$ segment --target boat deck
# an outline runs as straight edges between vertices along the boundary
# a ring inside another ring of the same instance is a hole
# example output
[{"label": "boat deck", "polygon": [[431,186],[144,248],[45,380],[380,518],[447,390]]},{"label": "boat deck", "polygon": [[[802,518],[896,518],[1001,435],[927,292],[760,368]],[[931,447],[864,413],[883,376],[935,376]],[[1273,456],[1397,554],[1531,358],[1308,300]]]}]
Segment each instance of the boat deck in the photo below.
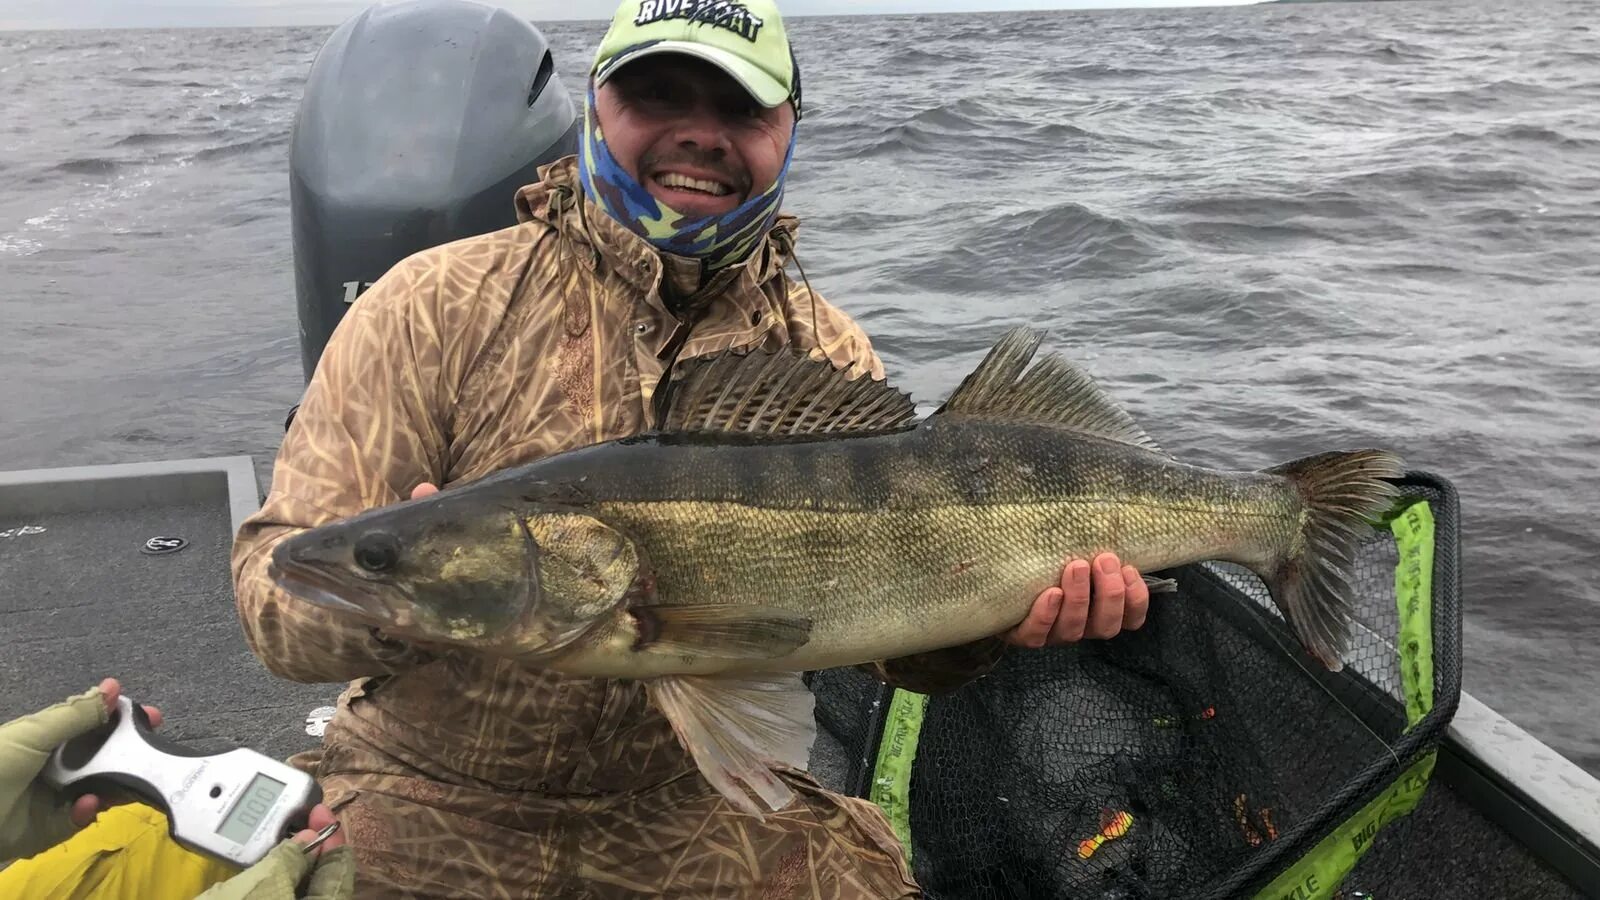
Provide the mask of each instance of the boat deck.
[{"label": "boat deck", "polygon": [[[317,744],[305,727],[308,713],[334,700],[342,684],[306,685],[275,679],[252,655],[243,639],[232,598],[229,556],[235,524],[257,504],[256,488],[248,457],[0,474],[0,579],[0,680],[8,687],[0,701],[0,722],[38,709],[110,676],[119,678],[129,696],[160,706],[168,718],[163,732],[210,752],[245,745],[280,758]],[[176,552],[152,556],[142,549],[154,537],[179,537],[188,543]]]}]

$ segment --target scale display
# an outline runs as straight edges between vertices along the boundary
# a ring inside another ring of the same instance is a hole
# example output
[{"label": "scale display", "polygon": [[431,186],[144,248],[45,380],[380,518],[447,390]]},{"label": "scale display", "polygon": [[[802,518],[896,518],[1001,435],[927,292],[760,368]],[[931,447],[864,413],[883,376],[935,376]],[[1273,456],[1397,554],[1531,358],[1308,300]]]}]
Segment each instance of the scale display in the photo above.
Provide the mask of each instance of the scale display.
[{"label": "scale display", "polygon": [[252,780],[221,824],[218,830],[221,835],[239,844],[245,844],[261,825],[265,816],[271,809],[286,788],[286,784],[259,773]]}]

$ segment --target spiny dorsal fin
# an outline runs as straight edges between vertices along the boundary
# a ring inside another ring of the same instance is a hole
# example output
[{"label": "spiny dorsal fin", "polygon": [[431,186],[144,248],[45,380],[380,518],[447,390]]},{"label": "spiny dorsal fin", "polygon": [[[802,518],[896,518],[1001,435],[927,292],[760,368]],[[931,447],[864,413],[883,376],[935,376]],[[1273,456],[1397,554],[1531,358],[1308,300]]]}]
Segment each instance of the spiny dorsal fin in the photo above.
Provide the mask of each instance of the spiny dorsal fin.
[{"label": "spiny dorsal fin", "polygon": [[1160,452],[1160,448],[1128,413],[1097,385],[1089,374],[1056,354],[1046,355],[1024,373],[1043,339],[1042,332],[1016,327],[997,343],[974,371],[969,374],[935,415],[954,415],[993,420],[1055,426],[1078,431]]},{"label": "spiny dorsal fin", "polygon": [[661,430],[667,432],[735,432],[764,435],[882,432],[914,425],[915,409],[908,395],[863,375],[851,381],[847,372],[788,348],[774,352],[728,353],[679,363],[680,379],[673,383]]}]

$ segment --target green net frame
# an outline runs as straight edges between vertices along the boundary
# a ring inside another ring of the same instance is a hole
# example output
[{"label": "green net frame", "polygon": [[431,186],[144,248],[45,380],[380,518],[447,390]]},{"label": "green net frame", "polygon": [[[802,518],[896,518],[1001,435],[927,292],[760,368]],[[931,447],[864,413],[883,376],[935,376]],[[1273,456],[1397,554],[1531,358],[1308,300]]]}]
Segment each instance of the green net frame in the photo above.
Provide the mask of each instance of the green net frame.
[{"label": "green net frame", "polygon": [[1356,554],[1356,635],[1343,672],[1327,673],[1301,652],[1257,577],[1236,566],[1206,563],[1159,574],[1177,579],[1180,591],[1154,599],[1146,628],[1110,641],[1010,654],[995,673],[947,696],[928,697],[884,686],[853,669],[811,675],[822,730],[847,762],[830,784],[882,807],[908,851],[914,871],[930,898],[1324,898],[1369,896],[1381,890],[1385,874],[1401,864],[1405,818],[1428,789],[1438,746],[1458,703],[1461,678],[1457,495],[1448,481],[1414,471],[1398,481],[1403,498]]}]

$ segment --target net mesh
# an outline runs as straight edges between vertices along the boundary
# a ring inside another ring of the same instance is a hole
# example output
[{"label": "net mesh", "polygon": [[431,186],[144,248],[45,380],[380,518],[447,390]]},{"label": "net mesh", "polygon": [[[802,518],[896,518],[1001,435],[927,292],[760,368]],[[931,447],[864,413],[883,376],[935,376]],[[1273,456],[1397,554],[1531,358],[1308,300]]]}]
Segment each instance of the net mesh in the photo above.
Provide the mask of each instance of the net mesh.
[{"label": "net mesh", "polygon": [[[931,898],[1185,898],[1250,896],[1386,787],[1441,738],[1459,688],[1460,658],[1453,533],[1453,494],[1428,479],[1407,479],[1405,496],[1430,501],[1441,535],[1433,572],[1435,711],[1407,733],[1397,649],[1399,622],[1394,587],[1398,550],[1390,533],[1377,530],[1357,555],[1355,636],[1342,673],[1327,673],[1292,638],[1258,578],[1235,566],[1205,564],[1171,572],[1181,589],[1154,597],[1146,627],[1111,640],[1009,654],[996,672],[950,695],[929,699],[911,774],[910,815],[914,872]],[[842,750],[836,788],[866,797],[888,689],[858,670],[830,670],[813,675],[820,725]],[[1344,896],[1358,897],[1362,883],[1381,884],[1402,856],[1389,852],[1364,860]],[[1407,818],[1386,827],[1384,847],[1403,844]]]}]

